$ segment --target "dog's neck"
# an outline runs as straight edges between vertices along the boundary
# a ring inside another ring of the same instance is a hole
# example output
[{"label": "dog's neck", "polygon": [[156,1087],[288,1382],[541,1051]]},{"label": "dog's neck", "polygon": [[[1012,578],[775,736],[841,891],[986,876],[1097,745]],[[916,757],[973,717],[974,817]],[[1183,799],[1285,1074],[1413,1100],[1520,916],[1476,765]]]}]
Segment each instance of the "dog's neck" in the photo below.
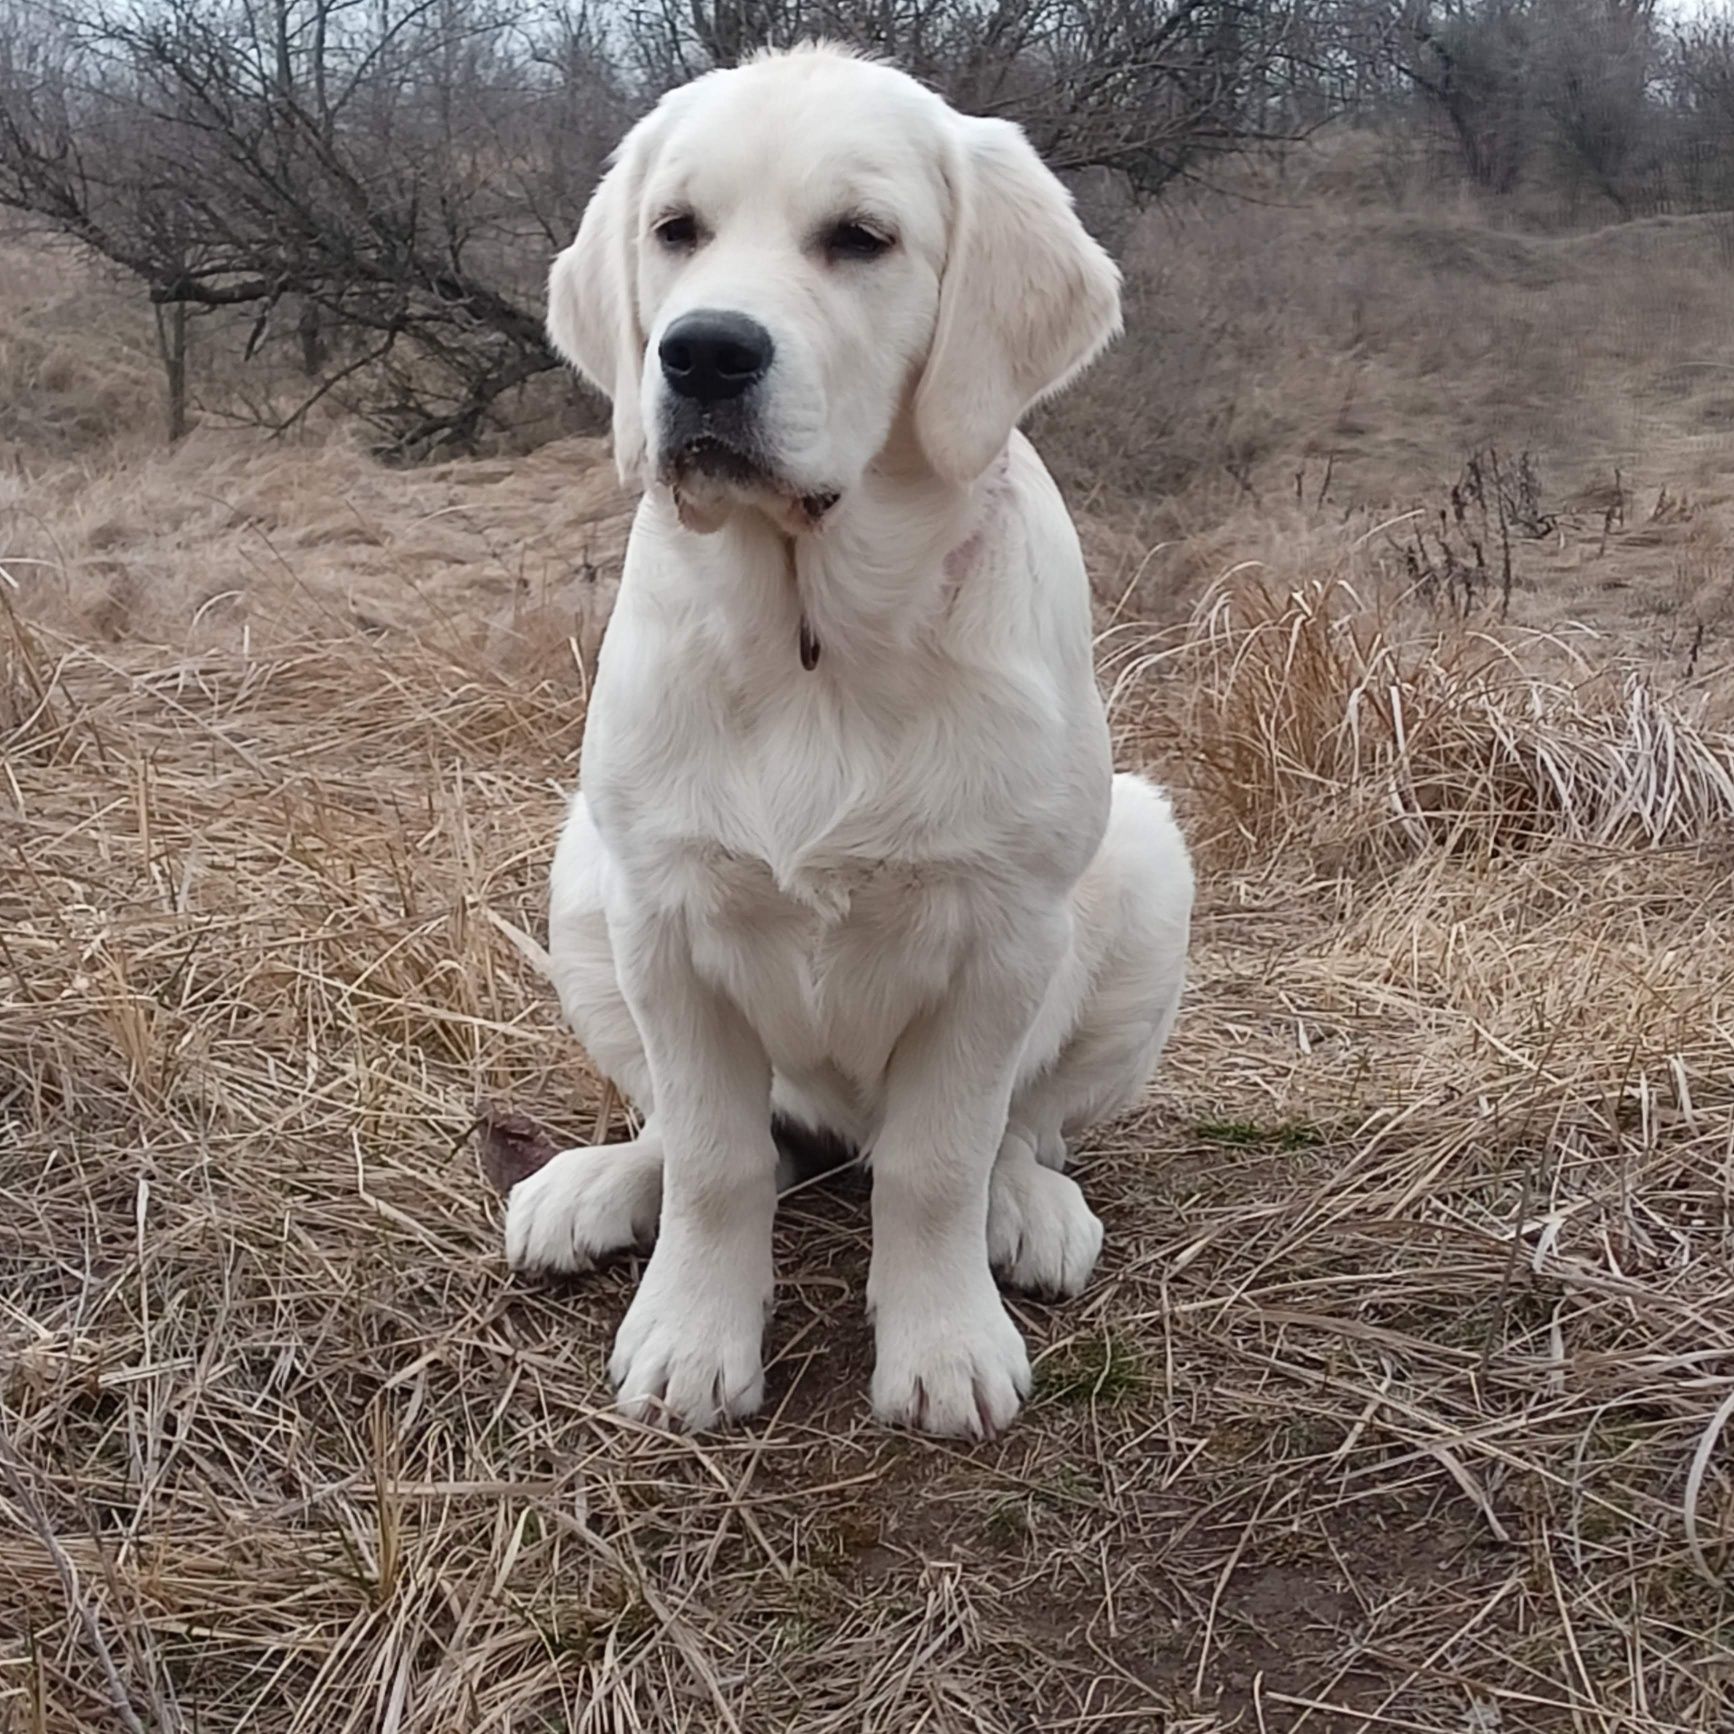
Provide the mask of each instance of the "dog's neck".
[{"label": "dog's neck", "polygon": [[870,471],[813,532],[788,539],[790,573],[799,594],[804,629],[821,648],[834,639],[840,648],[907,650],[941,608],[961,574],[955,553],[979,536],[994,490],[986,479],[960,488],[928,475],[914,477]]},{"label": "dog's neck", "polygon": [[672,503],[659,506],[664,532],[688,548],[716,607],[732,607],[722,588],[735,591],[754,632],[785,644],[789,668],[796,676],[823,666],[834,676],[913,649],[943,623],[945,612],[968,576],[1008,491],[1009,451],[972,484],[950,485],[923,468],[875,466],[810,529],[796,533],[753,507],[736,508],[712,534],[697,535],[677,524]]}]

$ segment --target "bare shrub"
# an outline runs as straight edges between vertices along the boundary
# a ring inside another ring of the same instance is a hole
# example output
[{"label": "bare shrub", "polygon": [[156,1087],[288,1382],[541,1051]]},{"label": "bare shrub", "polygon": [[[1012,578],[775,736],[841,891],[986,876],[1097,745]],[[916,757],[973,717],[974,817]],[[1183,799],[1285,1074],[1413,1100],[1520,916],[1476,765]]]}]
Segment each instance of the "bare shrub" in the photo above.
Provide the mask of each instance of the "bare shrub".
[{"label": "bare shrub", "polygon": [[1509,616],[1515,577],[1513,540],[1538,540],[1556,533],[1558,520],[1542,506],[1538,470],[1532,454],[1525,450],[1514,460],[1490,447],[1471,453],[1434,524],[1413,521],[1397,547],[1410,584],[1422,601],[1453,611],[1465,618],[1497,599],[1501,619]]}]

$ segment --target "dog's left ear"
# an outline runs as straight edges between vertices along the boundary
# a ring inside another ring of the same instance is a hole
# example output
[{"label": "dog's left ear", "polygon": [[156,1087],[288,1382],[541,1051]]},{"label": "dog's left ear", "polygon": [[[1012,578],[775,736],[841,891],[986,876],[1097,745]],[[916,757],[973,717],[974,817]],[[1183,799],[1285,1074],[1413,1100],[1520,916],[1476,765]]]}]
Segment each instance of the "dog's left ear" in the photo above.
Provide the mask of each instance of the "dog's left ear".
[{"label": "dog's left ear", "polygon": [[957,116],[945,170],[952,197],[951,229],[934,337],[914,400],[915,430],[928,461],[943,478],[961,483],[978,477],[999,453],[1021,416],[1037,401],[1062,387],[1097,355],[1120,329],[1119,271],[1079,221],[1068,192],[1041,160],[1020,129],[1006,121]]},{"label": "dog's left ear", "polygon": [[549,277],[546,328],[554,347],[612,401],[615,459],[622,482],[630,487],[639,481],[647,449],[640,406],[640,384],[646,340],[638,309],[637,262],[639,206],[648,148],[646,121],[625,138],[585,210],[576,238],[555,260]]}]

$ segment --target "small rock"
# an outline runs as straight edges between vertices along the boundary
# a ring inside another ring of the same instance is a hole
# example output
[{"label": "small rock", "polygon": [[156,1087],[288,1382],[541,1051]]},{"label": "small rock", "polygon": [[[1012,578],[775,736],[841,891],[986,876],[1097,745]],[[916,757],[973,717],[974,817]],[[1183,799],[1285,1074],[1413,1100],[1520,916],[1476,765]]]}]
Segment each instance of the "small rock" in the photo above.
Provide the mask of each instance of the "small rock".
[{"label": "small rock", "polygon": [[478,1165],[487,1181],[503,1195],[509,1193],[515,1185],[544,1166],[562,1147],[548,1129],[529,1115],[486,1101],[477,1104],[475,1133]]}]

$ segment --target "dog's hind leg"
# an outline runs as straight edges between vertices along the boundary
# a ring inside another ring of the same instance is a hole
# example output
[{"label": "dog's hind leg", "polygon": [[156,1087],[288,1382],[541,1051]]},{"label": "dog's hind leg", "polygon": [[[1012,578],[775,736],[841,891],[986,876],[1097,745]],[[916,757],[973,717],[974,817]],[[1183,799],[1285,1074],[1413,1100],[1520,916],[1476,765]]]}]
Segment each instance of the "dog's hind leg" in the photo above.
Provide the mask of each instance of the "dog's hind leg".
[{"label": "dog's hind leg", "polygon": [[663,1158],[645,1049],[620,987],[604,906],[606,856],[583,795],[578,794],[559,843],[550,877],[549,954],[553,981],[566,1018],[594,1064],[644,1120],[640,1133],[630,1143],[566,1149],[513,1188],[506,1211],[506,1254],[513,1268],[572,1273],[584,1271],[605,1257],[646,1245],[654,1237],[661,1209]]},{"label": "dog's hind leg", "polygon": [[567,824],[562,832],[550,874],[549,955],[552,977],[565,1017],[597,1070],[617,1088],[644,1121],[654,1113],[651,1079],[643,1042],[623,994],[606,917],[605,878],[611,867],[583,794],[575,795]]},{"label": "dog's hind leg", "polygon": [[574,1274],[586,1271],[605,1258],[648,1245],[655,1235],[662,1203],[663,1159],[660,1137],[653,1121],[631,1143],[573,1148],[558,1154],[512,1189],[506,1212],[506,1253],[509,1264],[520,1270]]},{"label": "dog's hind leg", "polygon": [[1039,1161],[1035,1140],[1026,1127],[1010,1126],[1001,1144],[990,1180],[987,1231],[990,1266],[1008,1287],[1035,1294],[1070,1296],[1081,1291],[1095,1264],[1104,1237],[1101,1223],[1090,1209],[1076,1180]]},{"label": "dog's hind leg", "polygon": [[1002,1280],[1015,1288],[1066,1295],[1080,1291],[1098,1255],[1103,1231],[1076,1182],[1064,1173],[1068,1137],[1133,1105],[1146,1085],[1175,1022],[1182,987],[1193,887],[1187,852],[1164,795],[1140,778],[1122,774],[1115,779],[1110,821],[1101,850],[1079,885],[1074,904],[1075,949],[1071,967],[1079,997],[1072,1007],[1053,1007],[1071,1027],[1045,1054],[1038,1051],[1014,1095],[1006,1134],[991,1178],[988,1226],[990,1261]]}]

